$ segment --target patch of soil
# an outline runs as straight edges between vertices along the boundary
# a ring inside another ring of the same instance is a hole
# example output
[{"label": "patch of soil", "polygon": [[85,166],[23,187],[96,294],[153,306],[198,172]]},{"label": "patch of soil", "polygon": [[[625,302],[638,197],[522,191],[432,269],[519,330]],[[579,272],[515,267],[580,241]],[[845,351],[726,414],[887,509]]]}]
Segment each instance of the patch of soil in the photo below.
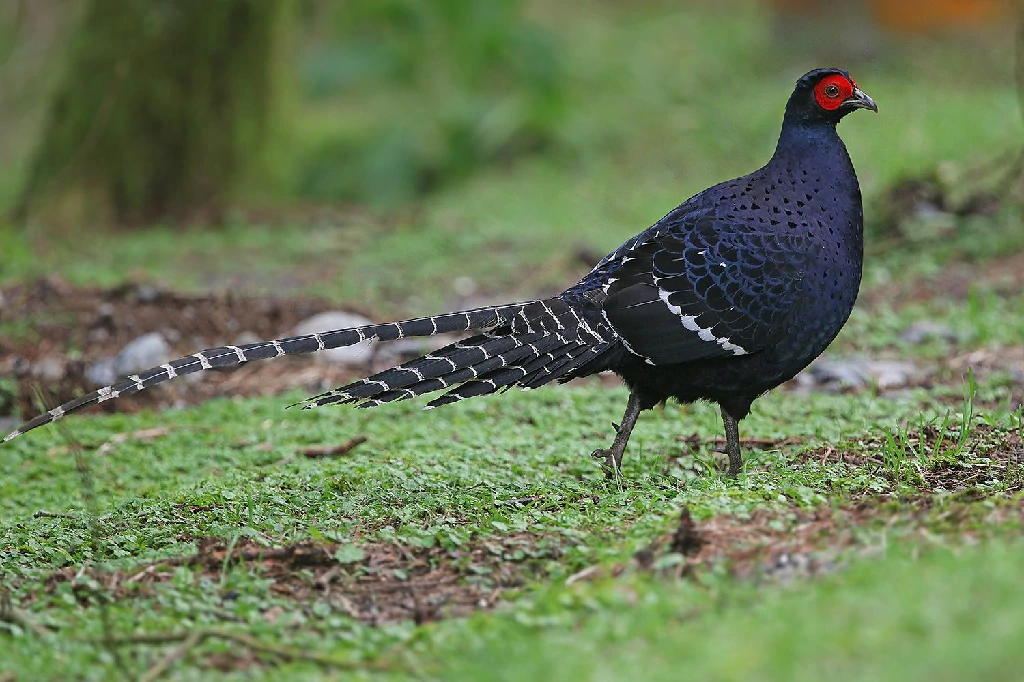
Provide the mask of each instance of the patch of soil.
[{"label": "patch of soil", "polygon": [[[724,437],[711,437],[695,432],[688,436],[677,436],[675,441],[686,443],[694,452],[700,452],[703,446],[708,446],[711,452],[725,452],[727,442]],[[780,439],[750,438],[740,437],[741,448],[746,449],[750,448],[767,450],[779,448],[785,446],[803,443],[803,438],[795,435]]]},{"label": "patch of soil", "polygon": [[[97,589],[117,600],[151,594],[154,587],[172,580],[176,567],[189,566],[215,586],[226,567],[241,564],[268,580],[271,593],[299,604],[326,603],[360,621],[374,626],[403,621],[420,624],[494,608],[508,590],[519,588],[543,571],[543,564],[560,557],[558,541],[522,532],[502,538],[479,539],[455,549],[413,547],[388,543],[342,544],[299,543],[280,547],[265,547],[247,539],[229,547],[221,539],[200,539],[196,554],[143,564],[125,572],[67,567],[42,580],[42,590],[51,594],[68,582],[82,604],[94,604]],[[748,515],[720,515],[698,523],[684,507],[677,526],[640,549],[625,563],[591,566],[569,577],[565,584],[618,576],[637,571],[655,574],[664,579],[691,579],[699,582],[706,571],[725,571],[736,579],[760,582],[787,582],[841,570],[852,552],[867,556],[877,551],[865,530],[901,527],[900,536],[932,541],[938,523],[961,541],[976,540],[986,527],[998,527],[1013,517],[1024,523],[1024,504],[1004,504],[985,509],[966,500],[944,506],[937,515],[929,504],[883,504],[876,498],[839,508],[792,509],[756,509]],[[269,606],[262,615],[271,622],[284,613],[280,606]],[[20,601],[29,604],[35,597],[31,590]],[[237,596],[225,591],[220,597],[227,602]]]},{"label": "patch of soil", "polygon": [[[944,433],[935,423],[920,429],[909,428],[906,436],[904,454],[899,464],[885,460],[884,449],[891,447],[882,435],[861,441],[856,452],[852,452],[842,447],[827,445],[798,456],[801,461],[823,464],[840,462],[855,466],[872,466],[919,489],[923,493],[947,492],[962,493],[994,480],[1005,482],[1010,486],[1000,494],[1012,494],[1022,489],[1024,478],[1024,445],[1021,432],[981,423],[974,425],[963,444],[959,443],[958,427],[947,427]],[[928,461],[919,462],[922,450]]]},{"label": "patch of soil", "polygon": [[868,556],[879,549],[865,540],[865,531],[872,528],[901,526],[908,535],[933,542],[935,524],[945,524],[961,542],[974,540],[986,523],[993,527],[1014,517],[1024,524],[1024,505],[1003,505],[986,511],[980,526],[977,505],[955,505],[937,516],[927,506],[913,505],[894,509],[875,499],[842,508],[821,507],[814,509],[756,510],[746,517],[722,515],[700,522],[693,521],[688,510],[683,508],[677,528],[661,536],[635,553],[629,561],[607,567],[590,567],[569,578],[569,582],[619,576],[634,571],[653,573],[664,578],[688,578],[700,581],[702,571],[723,569],[737,579],[778,583],[817,576],[840,570],[852,553]]},{"label": "patch of soil", "polygon": [[798,453],[795,458],[799,463],[808,463],[815,462],[822,466],[832,463],[843,463],[855,467],[860,467],[870,462],[881,465],[881,461],[865,455],[861,452],[851,451],[843,447],[830,444],[826,444],[812,451],[806,451]]},{"label": "patch of soil", "polygon": [[[350,545],[302,543],[275,548],[262,546],[244,539],[229,548],[222,540],[209,538],[197,542],[197,554],[143,565],[127,571],[81,570],[71,566],[51,574],[44,582],[44,589],[51,594],[62,583],[71,582],[81,599],[87,599],[97,584],[116,599],[147,592],[149,587],[170,581],[177,566],[191,566],[215,584],[227,565],[244,564],[271,582],[269,590],[275,595],[303,603],[322,602],[331,604],[354,618],[373,625],[412,620],[417,623],[465,615],[475,610],[494,608],[504,591],[524,585],[524,577],[541,561],[558,557],[558,549],[526,533],[498,539],[479,540],[456,549],[416,547],[385,543]],[[272,607],[263,616],[271,620],[278,615]],[[234,594],[224,593],[223,600],[234,599]]]},{"label": "patch of soil", "polygon": [[[1021,176],[1021,156],[1017,151],[1014,163],[1003,169],[1004,159],[997,159],[998,165],[991,163],[989,169],[977,169],[968,175],[955,178],[949,177],[949,171],[954,170],[947,165],[946,174],[939,169],[914,177],[909,177],[897,182],[879,198],[874,208],[880,216],[882,234],[889,239],[902,240],[905,236],[901,228],[917,220],[943,214],[951,216],[990,216],[995,214]],[[981,185],[976,181],[991,173],[998,173],[1002,175],[999,191]],[[950,231],[953,226],[947,226],[942,232]]]},{"label": "patch of soil", "polygon": [[[206,347],[288,336],[297,323],[315,314],[337,308],[324,299],[232,295],[230,291],[206,295],[188,295],[162,290],[145,283],[129,283],[109,289],[75,287],[55,276],[33,282],[5,287],[0,312],[0,379],[14,379],[12,383],[0,384],[0,419],[18,413],[26,420],[40,411],[39,396],[49,408],[98,388],[86,378],[87,369],[97,361],[114,356],[129,342],[146,333],[159,332],[169,341],[174,356],[184,356]],[[280,358],[222,370],[211,370],[93,407],[109,412],[133,412],[143,408],[179,407],[226,395],[250,396],[273,395],[296,388],[311,395],[385,368],[424,348],[402,348],[389,344],[360,367],[321,362],[317,355]],[[1024,377],[1024,346],[1006,349],[965,352],[943,361],[942,372],[952,380],[972,367],[980,378],[992,372],[1007,372],[1013,377]],[[1024,253],[990,264],[983,275],[965,265],[962,291],[980,276],[991,279],[1009,278],[1010,286],[1024,287]],[[927,296],[932,298],[934,290],[956,291],[956,287],[948,282],[928,285]],[[618,385],[617,377],[604,373],[588,380]],[[956,266],[944,270],[942,277],[952,277]],[[789,389],[799,388],[799,381],[787,383]],[[931,378],[912,385],[931,385]]]},{"label": "patch of soil", "polygon": [[[747,517],[720,515],[696,525],[689,518],[688,510],[683,509],[678,529],[659,538],[635,555],[633,560],[639,570],[653,570],[656,566],[648,558],[681,553],[687,560],[668,571],[684,575],[695,572],[698,567],[725,566],[732,576],[742,579],[759,579],[788,580],[799,576],[808,577],[835,570],[839,553],[857,543],[853,528],[867,523],[873,511],[870,507],[836,510],[827,507],[811,510],[756,510]],[[689,552],[680,552],[680,535],[688,538]]]},{"label": "patch of soil", "polygon": [[963,352],[946,359],[945,364],[947,369],[957,377],[966,377],[970,369],[977,376],[983,377],[995,373],[1005,373],[1015,384],[1024,384],[1024,345],[995,348],[985,348]]},{"label": "patch of soil", "polygon": [[906,305],[934,300],[938,296],[949,299],[966,300],[973,290],[982,290],[1009,296],[1017,295],[1024,287],[1024,252],[989,260],[980,268],[978,263],[958,262],[945,264],[938,273],[930,277],[915,278],[907,282],[902,282],[876,287],[861,296],[857,305],[869,308],[885,305],[897,310]]},{"label": "patch of soil", "polygon": [[[78,288],[54,277],[3,289],[4,305],[0,312],[0,376],[17,380],[16,395],[0,395],[0,416],[13,414],[17,407],[25,419],[38,413],[37,390],[51,407],[98,388],[85,378],[86,369],[97,360],[116,355],[125,344],[146,333],[159,332],[169,341],[176,356],[227,343],[287,336],[299,321],[333,308],[327,301],[313,298],[236,297],[229,292],[210,295],[185,295],[166,291],[144,284],[128,284],[110,289]],[[234,370],[206,371],[200,381],[174,381],[134,395],[102,404],[100,410],[133,412],[145,407],[180,406],[227,394],[247,396],[275,394],[298,386],[312,392],[339,385],[376,367],[370,357],[366,368],[353,368],[318,362],[309,356],[281,358],[272,363],[254,363]]]},{"label": "patch of soil", "polygon": [[[674,449],[666,450],[664,475],[670,475],[674,468],[681,467],[688,469],[701,476],[708,475],[701,465],[687,466],[681,458],[681,455],[694,455],[696,459],[703,460],[713,459],[719,471],[724,471],[728,465],[727,444],[725,437],[711,436],[695,432],[688,436],[677,436],[674,442],[683,443],[686,447],[682,453]],[[779,439],[740,437],[741,451],[746,452],[753,450],[772,450],[791,445],[803,444],[804,440],[801,436],[792,436]]]}]

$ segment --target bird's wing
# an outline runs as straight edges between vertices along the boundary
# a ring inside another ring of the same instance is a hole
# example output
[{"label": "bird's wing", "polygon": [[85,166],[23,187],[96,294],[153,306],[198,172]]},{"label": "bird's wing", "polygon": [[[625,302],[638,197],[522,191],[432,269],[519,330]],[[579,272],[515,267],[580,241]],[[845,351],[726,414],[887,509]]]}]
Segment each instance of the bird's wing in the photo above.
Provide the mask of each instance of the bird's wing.
[{"label": "bird's wing", "polygon": [[806,235],[796,230],[772,228],[731,216],[718,217],[713,211],[690,212],[682,211],[674,213],[608,258],[591,275],[601,277],[605,296],[602,306],[604,316],[630,351],[656,366],[717,357],[755,353],[775,341],[785,330],[785,323],[799,297],[809,250]]}]

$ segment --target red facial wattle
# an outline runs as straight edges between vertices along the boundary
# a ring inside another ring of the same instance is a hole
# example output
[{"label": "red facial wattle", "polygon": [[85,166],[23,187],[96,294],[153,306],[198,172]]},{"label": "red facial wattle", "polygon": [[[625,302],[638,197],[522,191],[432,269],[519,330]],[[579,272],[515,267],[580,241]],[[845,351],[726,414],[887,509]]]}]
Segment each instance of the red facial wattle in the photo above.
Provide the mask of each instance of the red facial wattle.
[{"label": "red facial wattle", "polygon": [[839,74],[832,74],[822,79],[814,88],[814,95],[819,106],[828,111],[835,111],[841,106],[843,102],[853,96],[855,86],[851,80]]}]

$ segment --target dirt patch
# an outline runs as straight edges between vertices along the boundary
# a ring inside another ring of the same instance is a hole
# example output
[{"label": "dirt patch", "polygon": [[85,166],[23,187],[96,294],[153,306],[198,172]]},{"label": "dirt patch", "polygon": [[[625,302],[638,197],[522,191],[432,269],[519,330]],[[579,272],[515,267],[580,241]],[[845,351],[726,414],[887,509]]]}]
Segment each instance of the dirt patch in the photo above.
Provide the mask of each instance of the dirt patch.
[{"label": "dirt patch", "polygon": [[[315,314],[333,309],[327,300],[311,298],[238,297],[227,293],[208,295],[185,295],[161,290],[146,284],[129,284],[111,289],[79,288],[55,278],[4,288],[4,305],[0,313],[0,378],[15,379],[15,389],[0,387],[0,417],[19,411],[26,418],[38,413],[37,390],[49,405],[56,405],[96,388],[85,376],[87,368],[95,361],[115,355],[124,345],[146,333],[159,332],[168,340],[176,357],[221,344],[287,336],[297,323]],[[146,407],[164,407],[196,403],[221,395],[269,395],[300,387],[311,392],[338,385],[376,367],[370,357],[365,368],[342,367],[314,361],[312,357],[288,357],[272,363],[256,363],[234,370],[204,372],[202,381],[176,381],[100,406],[104,410],[130,412]]]},{"label": "dirt patch", "polygon": [[854,467],[860,467],[870,463],[881,465],[881,459],[861,452],[851,450],[845,447],[826,444],[814,450],[798,453],[795,457],[796,461],[803,464],[810,463],[816,463],[822,466],[829,464],[841,463]]},{"label": "dirt patch", "polygon": [[799,577],[810,577],[835,570],[840,564],[840,554],[860,541],[854,527],[868,523],[876,513],[870,505],[862,508],[842,509],[821,508],[812,510],[757,510],[745,517],[721,515],[702,522],[694,522],[686,508],[682,510],[678,526],[637,551],[629,561],[607,567],[596,566],[585,569],[570,577],[568,583],[618,576],[639,571],[674,579],[687,578],[699,581],[706,570],[724,570],[737,579],[783,581]]},{"label": "dirt patch", "polygon": [[[280,547],[266,547],[244,539],[230,548],[220,539],[203,539],[197,543],[197,554],[141,565],[126,571],[81,570],[71,566],[50,575],[44,582],[45,591],[52,594],[60,584],[70,582],[82,600],[87,600],[97,587],[116,599],[148,593],[153,586],[171,581],[176,567],[194,567],[202,576],[216,583],[226,568],[242,563],[270,583],[271,594],[301,603],[327,603],[358,620],[375,625],[411,620],[420,624],[496,606],[505,590],[520,587],[540,562],[559,557],[556,546],[526,533],[497,539],[483,539],[456,549],[426,548],[386,543],[368,543],[355,545],[301,543]],[[272,621],[280,612],[271,607],[263,616]],[[229,592],[221,596],[227,601],[236,597]]]},{"label": "dirt patch", "polygon": [[[973,428],[964,443],[962,455],[956,455],[956,442],[945,446],[945,453],[939,455],[931,466],[922,468],[920,474],[923,481],[920,489],[924,492],[938,492],[942,491],[959,493],[974,490],[980,498],[986,496],[977,487],[996,481],[1007,482],[1007,487],[1003,494],[1014,494],[1024,488],[1023,472],[1024,466],[1024,446],[1021,432],[997,428],[987,424],[979,424]],[[925,451],[941,449],[940,443],[949,440],[949,436],[944,436],[936,426],[929,426],[916,434],[916,447],[919,452],[922,442]],[[914,433],[908,436],[911,449],[915,448]]]},{"label": "dirt patch", "polygon": [[681,532],[691,537],[690,547],[699,547],[699,551],[691,552],[674,572],[693,573],[699,567],[723,566],[735,577],[742,579],[768,578],[786,580],[800,576],[813,576],[836,569],[839,553],[857,543],[852,527],[865,525],[873,512],[869,507],[844,510],[822,508],[811,510],[755,510],[749,517],[717,516],[699,524],[694,524],[690,531],[681,531],[688,526],[685,509],[677,530],[658,539],[633,558],[638,568],[653,568],[657,565],[648,563],[646,557],[678,553],[678,538]]},{"label": "dirt patch", "polygon": [[988,260],[980,267],[978,263],[958,262],[944,264],[939,273],[929,277],[915,278],[909,281],[894,283],[873,288],[862,295],[858,303],[860,307],[873,308],[884,305],[897,310],[906,305],[930,301],[939,297],[956,300],[967,300],[973,291],[980,290],[1006,296],[1016,296],[1024,287],[1024,251],[1007,257]]},{"label": "dirt patch", "polygon": [[1024,345],[995,348],[985,348],[963,352],[946,359],[945,364],[950,373],[957,377],[966,377],[969,370],[979,377],[984,377],[992,374],[1003,373],[1016,384],[1024,384]]},{"label": "dirt patch", "polygon": [[[87,369],[99,360],[113,356],[130,341],[153,331],[167,338],[176,357],[207,347],[287,336],[298,322],[336,307],[318,298],[238,297],[229,292],[207,295],[186,295],[163,290],[144,283],[130,283],[110,289],[74,287],[56,276],[30,283],[5,287],[0,315],[0,419],[17,414],[26,419],[40,412],[39,396],[49,408],[97,388],[86,376]],[[406,348],[388,344],[362,366],[345,366],[317,361],[317,356],[288,357],[194,375],[92,408],[110,412],[133,412],[145,408],[180,407],[227,395],[246,397],[272,395],[295,389],[311,394],[338,386],[428,349],[411,340]],[[958,380],[971,367],[981,379],[993,373],[1006,373],[1014,382],[1024,375],[1024,346],[1010,348],[959,352],[931,370],[922,371],[923,379],[897,386],[901,390],[911,385],[929,387],[937,381]],[[965,288],[978,282],[978,277],[1009,282],[1008,287],[1024,288],[1024,253],[990,264],[982,275],[966,264],[961,274]],[[829,390],[827,386],[805,387],[796,379],[785,386],[790,390]],[[619,385],[618,378],[605,373],[589,380]],[[947,282],[927,285],[946,292],[957,291],[957,287]],[[951,266],[940,277],[952,277],[958,266]],[[745,443],[745,447],[762,447],[761,443]],[[872,385],[848,390],[877,389]],[[935,296],[929,287],[927,297]]]},{"label": "dirt patch", "polygon": [[841,446],[826,445],[797,456],[800,462],[842,463],[858,467],[872,467],[891,478],[912,486],[924,493],[946,492],[961,493],[993,482],[1006,483],[998,494],[1009,495],[1021,490],[1024,477],[1024,446],[1021,432],[981,423],[973,426],[965,438],[961,440],[958,426],[949,426],[944,430],[934,423],[918,429],[907,428],[905,435],[892,434],[893,442],[880,435],[859,441],[856,450]]},{"label": "dirt patch", "polygon": [[[384,543],[300,543],[270,548],[245,539],[229,547],[221,538],[197,541],[197,554],[142,564],[124,572],[66,567],[41,580],[43,592],[52,594],[68,582],[81,604],[94,604],[98,591],[116,600],[151,595],[155,588],[172,580],[178,567],[190,567],[215,586],[226,569],[241,565],[268,582],[270,594],[301,605],[324,604],[372,626],[405,621],[420,624],[494,608],[509,590],[520,588],[543,574],[545,565],[561,556],[558,540],[524,533],[498,538],[479,539],[458,548],[422,547]],[[868,556],[879,551],[872,530],[929,544],[939,531],[961,542],[977,541],[987,530],[1005,527],[1012,519],[1024,524],[1024,506],[1018,502],[984,506],[963,498],[937,505],[934,499],[895,503],[873,498],[836,508],[824,506],[812,509],[757,509],[747,515],[719,515],[698,523],[684,507],[676,526],[635,552],[630,560],[617,564],[591,566],[567,578],[566,583],[618,577],[631,572],[648,572],[665,579],[691,579],[700,582],[706,572],[725,573],[737,579],[773,583],[804,579],[840,570],[852,555]],[[262,616],[272,622],[286,612],[284,606],[268,606]],[[39,595],[30,589],[19,602],[28,605]],[[238,597],[226,590],[219,597],[226,602]]]},{"label": "dirt patch", "polygon": [[869,556],[885,549],[869,541],[871,528],[885,528],[887,533],[898,532],[901,539],[917,537],[923,545],[934,542],[936,531],[950,531],[958,542],[975,542],[986,527],[993,528],[1012,519],[1024,524],[1024,505],[1004,505],[982,511],[977,505],[957,504],[937,513],[928,505],[904,505],[897,508],[871,500],[841,508],[820,507],[815,509],[757,510],[745,517],[720,515],[703,522],[694,522],[684,507],[677,528],[661,536],[635,553],[629,561],[607,567],[590,567],[569,578],[569,582],[620,576],[635,571],[653,573],[664,578],[701,580],[702,572],[723,570],[736,579],[775,583],[810,578],[840,570],[853,555]]}]

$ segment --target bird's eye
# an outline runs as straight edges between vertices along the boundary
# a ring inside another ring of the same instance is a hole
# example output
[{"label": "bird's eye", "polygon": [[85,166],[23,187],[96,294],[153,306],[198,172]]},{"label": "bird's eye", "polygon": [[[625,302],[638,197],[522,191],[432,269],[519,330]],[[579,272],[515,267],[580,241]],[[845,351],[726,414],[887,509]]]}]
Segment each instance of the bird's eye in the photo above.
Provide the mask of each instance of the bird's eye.
[{"label": "bird's eye", "polygon": [[830,98],[836,98],[839,94],[839,87],[834,83],[826,86],[824,90],[825,94]]}]

